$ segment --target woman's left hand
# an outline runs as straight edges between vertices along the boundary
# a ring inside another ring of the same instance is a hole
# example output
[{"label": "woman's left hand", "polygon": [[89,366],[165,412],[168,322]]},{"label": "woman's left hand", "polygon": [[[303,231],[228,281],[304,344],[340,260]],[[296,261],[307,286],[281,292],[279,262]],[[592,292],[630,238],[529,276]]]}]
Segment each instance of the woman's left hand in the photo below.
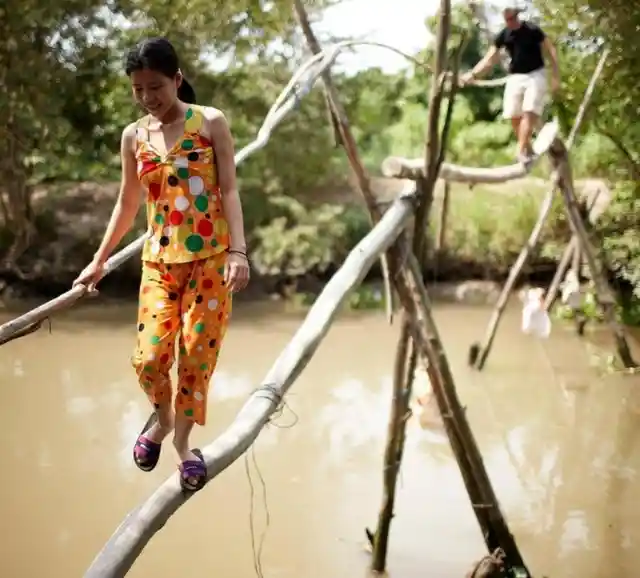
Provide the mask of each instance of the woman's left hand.
[{"label": "woman's left hand", "polygon": [[228,288],[232,292],[236,292],[240,291],[246,287],[249,281],[250,275],[250,270],[248,258],[245,254],[230,252],[225,267],[225,282]]}]

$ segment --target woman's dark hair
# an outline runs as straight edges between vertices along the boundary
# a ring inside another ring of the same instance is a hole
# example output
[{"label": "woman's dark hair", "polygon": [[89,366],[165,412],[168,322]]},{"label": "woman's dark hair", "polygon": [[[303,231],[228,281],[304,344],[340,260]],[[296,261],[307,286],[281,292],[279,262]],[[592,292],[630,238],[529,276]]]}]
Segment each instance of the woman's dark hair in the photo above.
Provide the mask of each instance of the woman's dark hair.
[{"label": "woman's dark hair", "polygon": [[[125,72],[129,77],[132,72],[146,69],[158,72],[169,78],[174,78],[180,69],[178,57],[174,47],[166,38],[158,37],[144,40],[139,43],[127,53],[125,65]],[[182,101],[191,104],[196,104],[196,95],[192,86],[183,78],[180,86],[178,89],[178,98]]]}]

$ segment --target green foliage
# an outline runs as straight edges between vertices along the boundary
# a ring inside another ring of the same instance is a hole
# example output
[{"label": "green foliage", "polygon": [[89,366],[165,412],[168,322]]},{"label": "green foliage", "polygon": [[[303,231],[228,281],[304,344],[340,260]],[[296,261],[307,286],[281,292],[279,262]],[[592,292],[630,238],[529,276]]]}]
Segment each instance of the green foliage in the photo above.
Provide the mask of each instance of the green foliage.
[{"label": "green foliage", "polygon": [[257,248],[254,255],[254,263],[260,273],[268,275],[299,276],[309,273],[324,273],[334,263],[343,259],[352,246],[356,231],[359,237],[362,230],[356,230],[363,224],[361,219],[345,217],[348,211],[345,207],[325,204],[309,209],[294,199],[286,197],[275,197],[270,202],[281,210],[280,214],[267,224],[256,231]]},{"label": "green foliage", "polygon": [[349,308],[353,310],[377,310],[384,307],[384,296],[380,287],[368,285],[363,285],[351,294],[349,301]]},{"label": "green foliage", "polygon": [[636,172],[640,167],[640,126],[632,120],[637,117],[638,97],[638,76],[640,72],[640,48],[637,41],[637,34],[640,27],[640,13],[633,4],[620,0],[587,0],[581,3],[574,0],[541,0],[535,3],[541,15],[541,22],[545,30],[555,39],[559,48],[563,87],[561,97],[563,105],[571,116],[575,115],[599,56],[599,49],[603,44],[611,50],[590,106],[587,127],[609,138],[618,150],[618,162],[621,168],[629,169],[635,165]]},{"label": "green foliage", "polygon": [[[0,247],[5,247],[28,219],[54,239],[55,214],[30,216],[30,200],[34,185],[78,181],[113,181],[119,178],[119,142],[122,129],[138,115],[122,67],[123,54],[137,39],[152,34],[168,35],[178,49],[185,74],[195,86],[200,102],[220,107],[229,118],[238,149],[253,140],[267,111],[298,63],[299,45],[290,2],[251,0],[188,0],[163,1],[27,0],[17,10],[0,7],[0,79],[0,164],[5,177],[0,191],[9,202],[0,204],[5,227],[0,232]],[[596,49],[604,39],[612,51],[572,156],[575,176],[599,176],[618,182],[611,206],[598,225],[608,259],[621,282],[631,288],[623,314],[633,319],[640,296],[640,188],[640,126],[636,120],[640,53],[636,39],[640,12],[622,0],[539,0],[541,26],[558,42],[564,88],[553,109],[567,133],[598,58]],[[340,199],[329,204],[322,193],[344,184],[348,170],[342,149],[335,149],[323,94],[315,89],[272,135],[269,145],[241,166],[239,173],[248,236],[259,271],[267,274],[293,276],[325,272],[337,264],[369,229],[368,215]],[[333,74],[366,166],[374,172],[387,155],[422,156],[431,77],[422,66],[413,65],[394,75],[373,69],[350,75]],[[518,190],[516,184],[509,194],[489,188],[459,189],[452,197],[448,250],[460,260],[482,260],[488,268],[506,269],[520,249],[534,223],[543,190]],[[448,161],[473,166],[494,166],[512,163],[515,143],[510,125],[500,118],[502,89],[464,88],[457,97],[451,127]],[[466,4],[455,3],[451,51],[465,38],[461,69],[471,68],[487,48]],[[569,231],[558,201],[538,257],[557,257]],[[351,307],[364,308],[378,304],[376,293],[355,296]],[[314,16],[334,0],[315,0],[304,3]],[[430,65],[433,59],[432,46],[426,46],[415,58]],[[435,19],[425,22],[433,32]]]},{"label": "green foliage", "polygon": [[338,85],[352,129],[360,147],[365,153],[365,163],[371,167],[377,167],[383,159],[391,153],[393,142],[385,132],[388,127],[402,120],[404,101],[409,81],[404,74],[387,75],[379,69],[374,69],[365,70],[354,76],[340,78]]},{"label": "green foliage", "polygon": [[610,208],[597,222],[598,233],[604,240],[604,247],[609,265],[621,279],[628,282],[636,299],[640,299],[640,182],[620,182],[614,191],[614,195]]},{"label": "green foliage", "polygon": [[[525,188],[511,192],[479,186],[471,190],[462,187],[452,189],[448,225],[446,234],[448,253],[463,262],[482,263],[489,270],[504,272],[509,268],[525,243],[537,219],[540,204],[545,192],[545,188]],[[556,225],[561,221],[561,204],[555,204],[540,244],[533,256],[533,261],[545,256],[543,250],[546,244],[554,240],[558,230]],[[439,198],[435,204],[434,211],[439,211]],[[432,229],[435,233],[435,225],[432,220]]]},{"label": "green foliage", "polygon": [[572,156],[572,165],[575,174],[592,177],[610,178],[615,179],[618,175],[620,168],[618,161],[619,153],[609,139],[598,133],[591,132],[579,139],[578,144],[574,149]]},{"label": "green foliage", "polygon": [[509,164],[513,163],[515,146],[512,142],[513,134],[510,126],[503,123],[479,121],[473,124],[468,124],[454,130],[450,141],[451,159],[456,162],[467,165],[488,167]]}]

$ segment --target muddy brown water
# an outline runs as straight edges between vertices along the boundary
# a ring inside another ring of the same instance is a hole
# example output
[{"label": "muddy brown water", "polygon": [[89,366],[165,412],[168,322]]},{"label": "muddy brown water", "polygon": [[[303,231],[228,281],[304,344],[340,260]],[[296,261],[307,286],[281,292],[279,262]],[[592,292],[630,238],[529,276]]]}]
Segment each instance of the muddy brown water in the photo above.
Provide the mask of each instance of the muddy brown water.
[{"label": "muddy brown water", "polygon": [[[518,307],[509,309],[484,373],[471,372],[465,364],[469,344],[482,335],[488,316],[487,308],[438,304],[436,314],[464,404],[503,509],[534,575],[552,578],[599,578],[637,576],[640,565],[640,480],[640,379],[634,376],[606,375],[595,361],[607,335],[598,333],[581,342],[566,328],[556,325],[549,341],[539,342],[520,333]],[[130,304],[110,304],[75,310],[55,319],[52,335],[45,329],[0,348],[0,386],[2,390],[0,449],[3,465],[0,481],[0,575],[9,578],[79,578],[124,516],[176,470],[168,451],[154,473],[139,473],[130,460],[131,445],[149,410],[128,362],[135,336],[135,308]],[[265,483],[270,520],[261,561],[264,578],[354,578],[366,576],[369,556],[364,549],[364,526],[374,526],[381,497],[381,465],[390,398],[390,378],[397,327],[389,327],[381,313],[350,314],[338,320],[287,399],[299,420],[292,428],[269,427],[259,438],[254,452]],[[484,552],[481,537],[448,445],[440,433],[423,430],[411,420],[390,544],[389,573],[392,578],[460,578]],[[179,511],[148,545],[128,577],[255,577],[250,530],[250,487],[242,458]],[[278,303],[238,305],[212,386],[210,422],[194,434],[199,445],[212,440],[231,420],[298,326],[303,316],[285,312]],[[259,479],[251,465],[255,497],[253,509],[258,539],[266,521]],[[286,427],[294,417],[287,411],[278,422]]]}]

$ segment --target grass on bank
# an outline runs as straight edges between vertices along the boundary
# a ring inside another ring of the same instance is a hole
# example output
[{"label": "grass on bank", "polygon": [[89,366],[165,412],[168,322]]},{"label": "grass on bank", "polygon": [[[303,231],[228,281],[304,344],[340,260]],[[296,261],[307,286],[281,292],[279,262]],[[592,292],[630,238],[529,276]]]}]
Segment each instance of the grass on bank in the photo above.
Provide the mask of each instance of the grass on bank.
[{"label": "grass on bank", "polygon": [[[537,220],[540,206],[548,188],[544,183],[530,180],[522,180],[509,185],[481,185],[471,189],[467,186],[451,185],[449,211],[445,232],[445,246],[458,258],[464,261],[483,263],[487,268],[503,271],[508,269],[526,242]],[[562,206],[558,197],[544,231],[539,248],[552,241],[564,232]],[[435,197],[430,224],[430,230],[434,239],[437,234],[439,221],[442,210],[442,193]]]},{"label": "grass on bank", "polygon": [[[446,250],[442,256],[446,271],[473,269],[482,272],[481,277],[494,278],[504,275],[526,241],[537,219],[540,204],[545,193],[543,181],[523,180],[508,187],[502,185],[469,187],[457,185],[451,188],[449,208],[444,239]],[[292,198],[278,198],[272,203],[278,205],[281,214],[264,225],[256,227],[254,238],[256,248],[253,253],[257,267],[262,274],[292,276],[304,275],[310,271],[330,271],[342,262],[349,252],[370,230],[369,217],[353,192],[348,196],[306,206]],[[532,257],[532,264],[553,250],[554,241],[568,235],[568,229],[565,225],[560,200],[558,198],[539,247]],[[429,226],[431,239],[436,239],[442,207],[442,187],[438,186]]]}]

